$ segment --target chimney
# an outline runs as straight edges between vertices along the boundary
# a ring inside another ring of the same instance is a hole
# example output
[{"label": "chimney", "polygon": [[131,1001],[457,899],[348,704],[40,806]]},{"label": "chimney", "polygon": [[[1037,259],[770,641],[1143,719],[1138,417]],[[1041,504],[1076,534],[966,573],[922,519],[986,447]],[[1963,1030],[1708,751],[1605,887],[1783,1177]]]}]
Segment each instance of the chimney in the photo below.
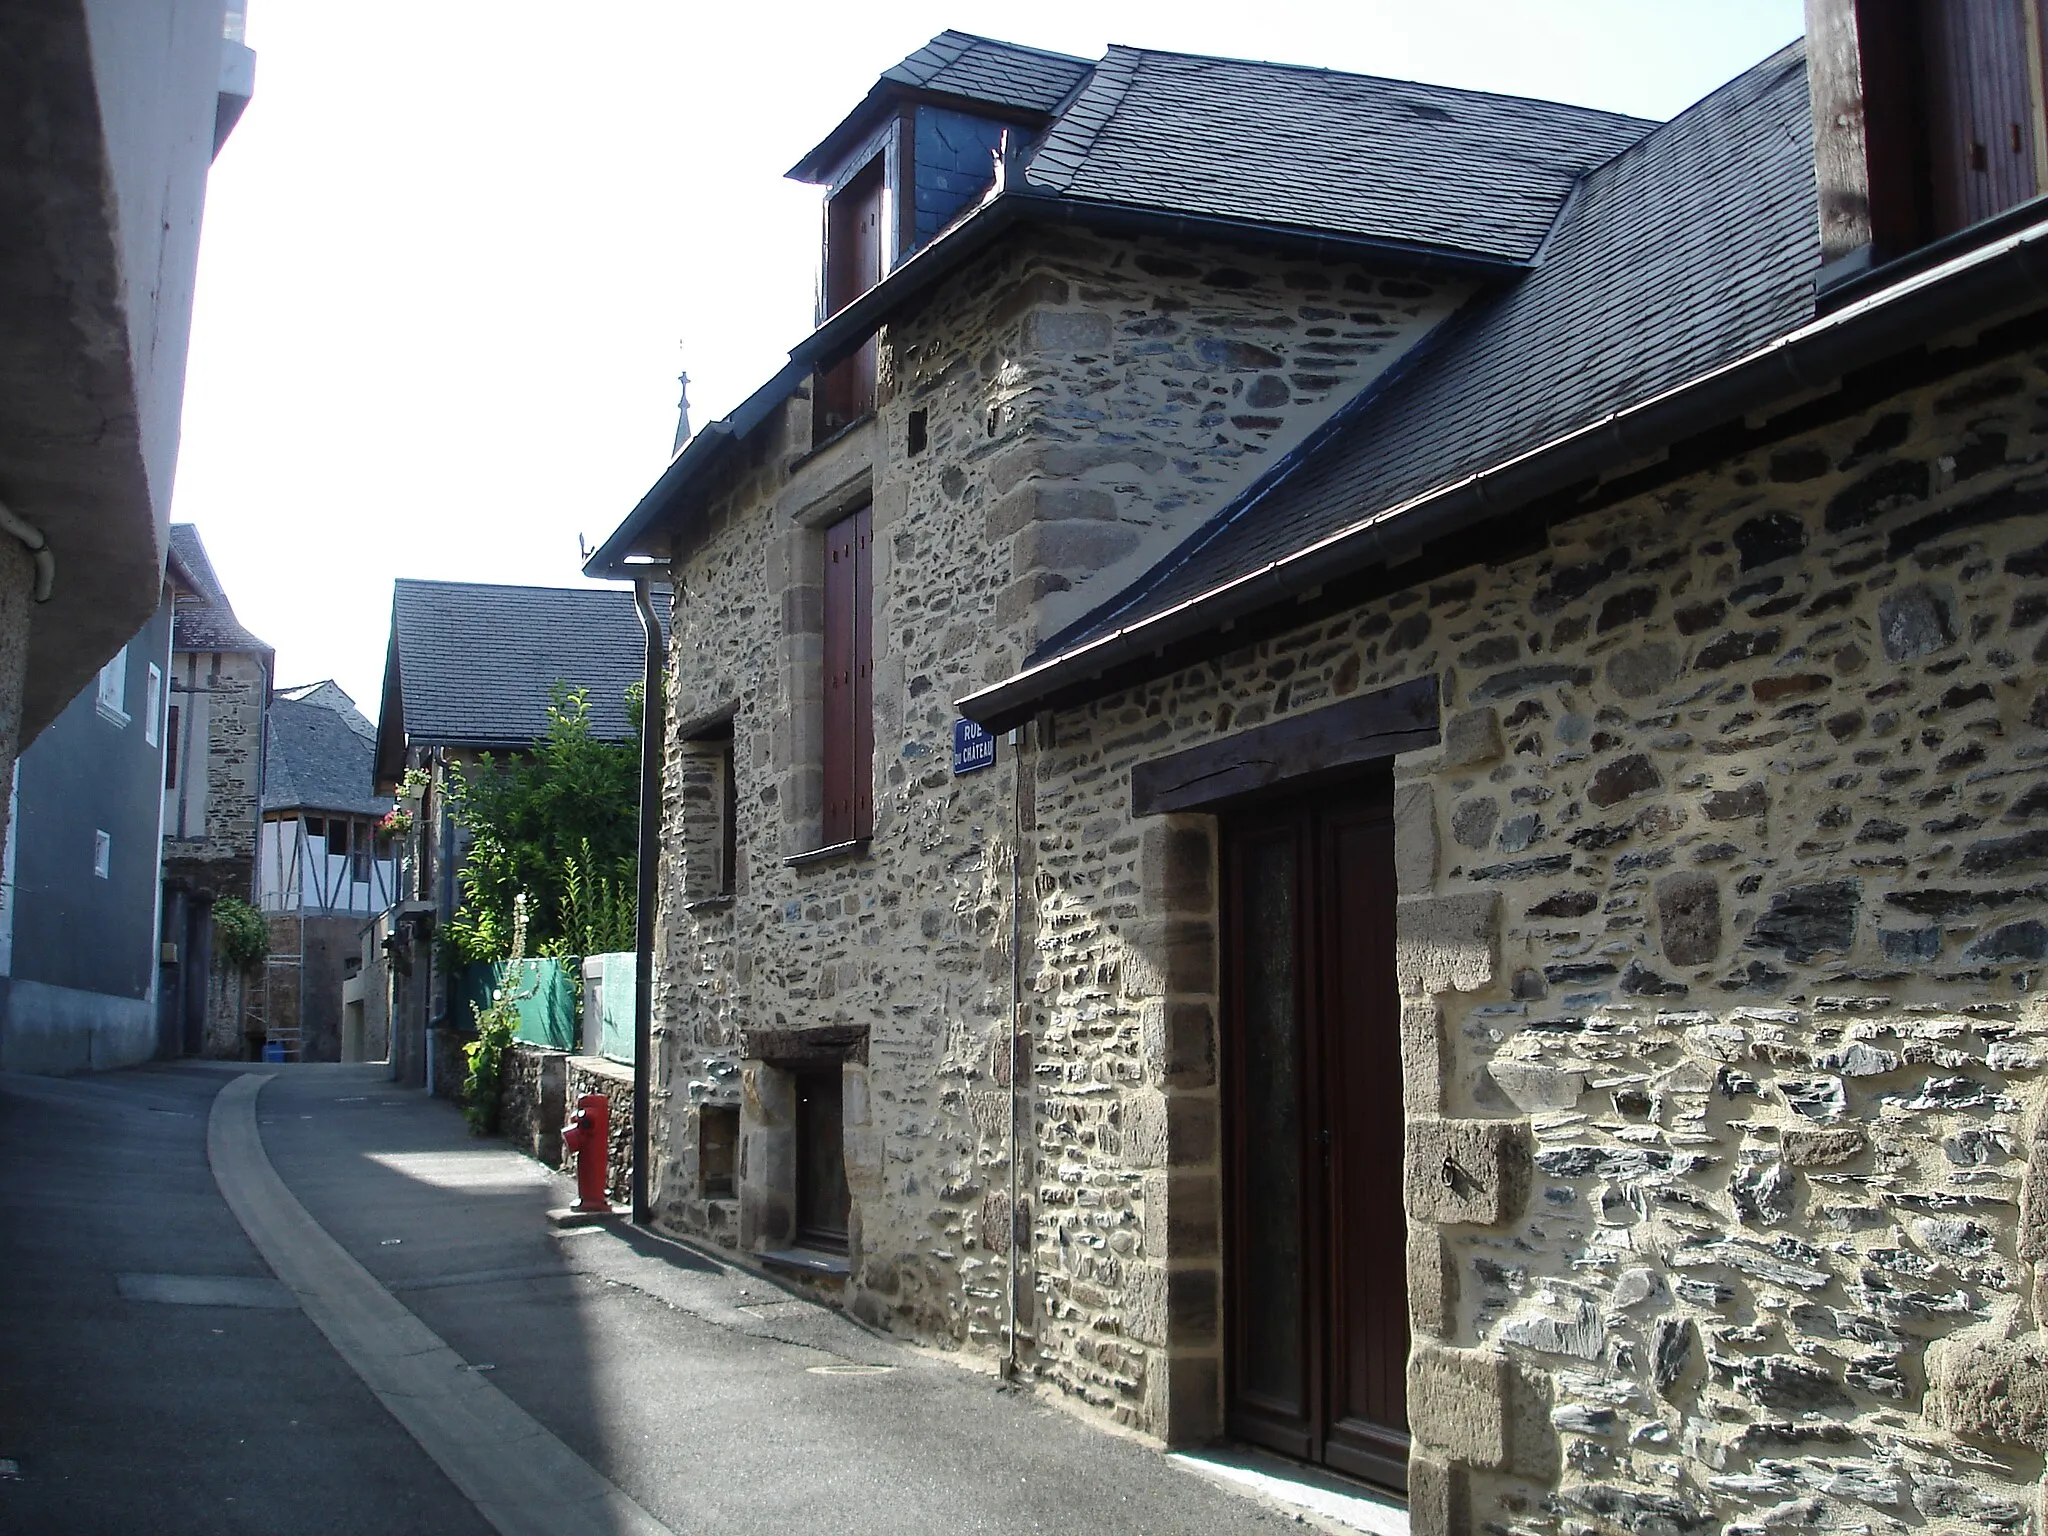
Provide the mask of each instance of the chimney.
[{"label": "chimney", "polygon": [[2041,185],[2048,117],[2044,117],[2043,44],[2036,8],[2029,0],[1806,0],[1807,45],[1824,285],[1899,256],[1994,217],[2032,199]]}]

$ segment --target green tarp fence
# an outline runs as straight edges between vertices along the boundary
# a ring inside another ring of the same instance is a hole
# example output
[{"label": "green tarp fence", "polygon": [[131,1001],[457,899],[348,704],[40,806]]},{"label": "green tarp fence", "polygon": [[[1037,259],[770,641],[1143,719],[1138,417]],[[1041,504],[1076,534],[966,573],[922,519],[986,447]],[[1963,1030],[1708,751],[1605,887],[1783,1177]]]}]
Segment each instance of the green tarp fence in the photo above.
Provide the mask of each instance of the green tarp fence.
[{"label": "green tarp fence", "polygon": [[600,1017],[599,1052],[604,1058],[626,1065],[634,1063],[635,954],[628,952],[597,956],[603,963],[603,979],[598,1002]]},{"label": "green tarp fence", "polygon": [[523,961],[465,965],[456,975],[459,1001],[471,1025],[490,1005],[499,986],[510,985],[519,1019],[514,1038],[531,1044],[569,1051],[580,1049],[576,990],[568,966],[576,963],[546,959],[531,959]]}]

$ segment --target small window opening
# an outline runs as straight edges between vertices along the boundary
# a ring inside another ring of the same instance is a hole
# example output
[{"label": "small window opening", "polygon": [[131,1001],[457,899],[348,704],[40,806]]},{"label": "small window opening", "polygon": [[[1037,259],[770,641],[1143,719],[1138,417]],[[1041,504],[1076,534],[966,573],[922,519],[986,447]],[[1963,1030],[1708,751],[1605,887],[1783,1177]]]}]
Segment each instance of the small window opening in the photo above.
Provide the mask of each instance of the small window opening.
[{"label": "small window opening", "polygon": [[163,710],[163,672],[156,664],[150,664],[147,669],[145,717],[145,741],[151,747],[159,745]]},{"label": "small window opening", "polygon": [[737,1151],[739,1136],[739,1110],[737,1106],[706,1105],[699,1109],[699,1183],[702,1196],[708,1199],[730,1199],[736,1194]]},{"label": "small window opening", "polygon": [[921,454],[927,446],[927,410],[917,409],[909,412],[907,430],[907,452],[911,457]]},{"label": "small window opening", "polygon": [[103,830],[94,830],[93,874],[100,879],[110,879],[111,853],[111,835]]}]

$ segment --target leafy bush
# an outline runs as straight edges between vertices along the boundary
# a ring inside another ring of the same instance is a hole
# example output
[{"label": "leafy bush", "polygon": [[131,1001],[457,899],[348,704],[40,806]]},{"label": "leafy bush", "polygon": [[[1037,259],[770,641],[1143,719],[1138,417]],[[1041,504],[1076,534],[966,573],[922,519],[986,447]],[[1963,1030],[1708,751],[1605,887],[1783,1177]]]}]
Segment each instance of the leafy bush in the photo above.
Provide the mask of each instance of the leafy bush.
[{"label": "leafy bush", "polygon": [[[513,953],[514,900],[525,896],[532,953],[560,957],[604,952],[620,932],[633,933],[639,745],[599,741],[591,736],[588,693],[558,682],[551,693],[548,730],[531,753],[450,768],[449,812],[471,840],[458,876],[461,897],[447,932],[450,946],[461,959],[479,962],[503,961]],[[626,697],[636,736],[642,722],[638,685]]]},{"label": "leafy bush", "polygon": [[255,971],[265,964],[270,949],[267,925],[260,912],[246,900],[230,896],[217,899],[212,908],[215,953],[220,962],[232,970],[246,973]]},{"label": "leafy bush", "polygon": [[503,1058],[512,1041],[518,1022],[516,1002],[508,985],[500,988],[489,1009],[478,1020],[478,1036],[463,1047],[468,1069],[462,1092],[464,1116],[473,1135],[484,1136],[494,1134],[498,1125]]},{"label": "leafy bush", "polygon": [[462,1089],[463,1114],[473,1136],[493,1135],[498,1128],[503,1061],[518,1028],[518,985],[525,945],[526,905],[523,895],[513,901],[510,953],[504,978],[495,990],[490,1005],[479,1018],[477,1037],[462,1047],[468,1070]]}]

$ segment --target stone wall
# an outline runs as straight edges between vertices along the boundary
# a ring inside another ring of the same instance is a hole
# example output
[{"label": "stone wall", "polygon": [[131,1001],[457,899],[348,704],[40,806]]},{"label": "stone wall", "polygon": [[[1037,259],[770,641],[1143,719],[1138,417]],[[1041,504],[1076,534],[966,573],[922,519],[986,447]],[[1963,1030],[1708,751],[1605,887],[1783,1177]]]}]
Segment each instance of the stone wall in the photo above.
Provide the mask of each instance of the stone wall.
[{"label": "stone wall", "polygon": [[566,1113],[573,1113],[580,1098],[590,1094],[603,1094],[609,1102],[607,1188],[609,1197],[616,1203],[630,1203],[632,1170],[633,1070],[601,1058],[574,1055],[566,1060]]},{"label": "stone wall", "polygon": [[500,1071],[499,1132],[510,1145],[551,1167],[559,1167],[563,1160],[560,1136],[565,1114],[568,1053],[516,1042],[507,1051]]},{"label": "stone wall", "polygon": [[182,652],[173,658],[173,701],[190,720],[181,719],[179,738],[179,788],[167,797],[163,878],[184,880],[194,888],[253,901],[262,771],[263,733],[270,681],[262,655]]},{"label": "stone wall", "polygon": [[[1039,1372],[1076,1400],[1154,1434],[1216,1424],[1214,881],[1208,817],[1129,818],[1129,769],[1160,754],[1421,675],[1441,679],[1443,744],[1397,761],[1398,969],[1404,994],[1415,1527],[1528,1531],[2023,1528],[2034,1516],[2048,1380],[2030,1267],[2047,1248],[2026,1171],[2048,1046],[2041,993],[2048,838],[2048,530],[2040,487],[2042,364],[2013,355],[1552,528],[1543,550],[1433,580],[1057,719],[1036,761],[1036,905],[1033,947]],[[1465,1176],[1450,1189],[1432,1174],[1448,1154]]]},{"label": "stone wall", "polygon": [[208,979],[204,1039],[201,1053],[205,1058],[233,1060],[250,1059],[260,1048],[260,1034],[253,1039],[244,1032],[250,1025],[249,1008],[258,998],[264,985],[262,970],[248,973],[223,965],[216,954]]},{"label": "stone wall", "polygon": [[[1302,438],[1454,306],[1464,290],[1364,269],[1322,267],[1214,248],[1103,243],[1071,230],[1022,238],[959,277],[883,338],[881,403],[874,419],[813,452],[807,399],[757,434],[744,467],[678,556],[655,1005],[654,1193],[660,1219],[689,1232],[740,1242],[744,1201],[706,1197],[698,1181],[705,1112],[741,1109],[750,1031],[865,1030],[867,1061],[849,1072],[847,1154],[856,1228],[847,1303],[872,1320],[934,1342],[1003,1350],[1010,1284],[1012,1075],[1011,885],[1032,878],[1014,828],[1031,817],[1030,781],[1007,744],[991,770],[954,779],[948,761],[954,699],[1013,668],[1037,640],[1152,560]],[[785,865],[822,843],[819,686],[823,526],[873,499],[875,828],[867,848],[825,862]],[[737,780],[739,868],[716,872],[712,815],[727,731]],[[780,1168],[767,1116],[742,1114],[741,1184]]]}]

